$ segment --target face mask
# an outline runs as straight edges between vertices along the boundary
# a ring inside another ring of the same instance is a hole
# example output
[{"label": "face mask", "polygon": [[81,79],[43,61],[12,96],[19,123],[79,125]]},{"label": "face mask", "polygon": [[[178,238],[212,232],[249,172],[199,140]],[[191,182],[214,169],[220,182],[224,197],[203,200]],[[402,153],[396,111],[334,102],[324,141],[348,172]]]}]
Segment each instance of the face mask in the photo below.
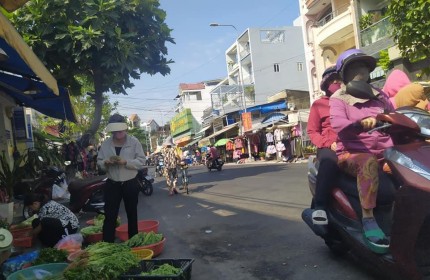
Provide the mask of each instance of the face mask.
[{"label": "face mask", "polygon": [[334,93],[339,89],[340,89],[341,85],[340,83],[334,83],[330,84],[326,93],[327,96],[331,96]]}]

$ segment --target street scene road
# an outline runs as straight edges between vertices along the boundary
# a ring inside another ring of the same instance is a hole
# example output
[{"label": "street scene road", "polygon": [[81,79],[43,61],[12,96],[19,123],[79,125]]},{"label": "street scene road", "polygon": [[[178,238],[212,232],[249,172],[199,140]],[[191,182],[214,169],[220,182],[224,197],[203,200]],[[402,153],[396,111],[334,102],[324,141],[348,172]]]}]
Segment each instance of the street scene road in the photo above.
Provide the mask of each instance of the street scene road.
[{"label": "street scene road", "polygon": [[[210,172],[203,166],[190,166],[190,195],[181,194],[169,197],[164,178],[157,177],[154,186],[154,194],[149,197],[139,194],[139,219],[154,219],[160,222],[159,230],[166,238],[166,245],[163,252],[158,258],[194,258],[192,278],[196,280],[217,279],[290,279],[298,280],[307,279],[344,279],[359,280],[376,279],[349,256],[341,258],[332,255],[321,239],[313,234],[301,219],[301,211],[309,205],[311,198],[306,179],[306,163],[261,163],[238,164],[226,164],[221,172],[214,171]],[[126,222],[125,211],[121,207],[121,219]]]}]

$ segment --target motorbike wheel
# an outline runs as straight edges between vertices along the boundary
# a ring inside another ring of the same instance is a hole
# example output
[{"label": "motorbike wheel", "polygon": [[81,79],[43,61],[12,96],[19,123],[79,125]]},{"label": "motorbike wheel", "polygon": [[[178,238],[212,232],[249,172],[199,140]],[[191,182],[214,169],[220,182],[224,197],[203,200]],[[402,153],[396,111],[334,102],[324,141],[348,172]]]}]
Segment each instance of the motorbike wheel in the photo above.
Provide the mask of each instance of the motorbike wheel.
[{"label": "motorbike wheel", "polygon": [[147,196],[151,196],[153,192],[153,188],[152,183],[148,182],[143,182],[140,180],[138,180],[139,188],[139,189],[143,194]]}]

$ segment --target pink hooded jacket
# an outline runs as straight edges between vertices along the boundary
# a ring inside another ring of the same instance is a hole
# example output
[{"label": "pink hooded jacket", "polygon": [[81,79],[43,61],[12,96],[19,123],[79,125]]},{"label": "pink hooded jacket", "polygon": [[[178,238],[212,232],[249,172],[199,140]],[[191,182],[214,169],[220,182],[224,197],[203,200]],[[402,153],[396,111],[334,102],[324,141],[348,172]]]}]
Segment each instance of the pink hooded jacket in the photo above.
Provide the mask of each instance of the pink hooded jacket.
[{"label": "pink hooded jacket", "polygon": [[397,69],[393,71],[392,71],[388,77],[382,90],[383,92],[387,94],[395,110],[397,108],[396,105],[394,98],[395,96],[401,88],[411,83],[411,82],[407,75],[402,71]]}]

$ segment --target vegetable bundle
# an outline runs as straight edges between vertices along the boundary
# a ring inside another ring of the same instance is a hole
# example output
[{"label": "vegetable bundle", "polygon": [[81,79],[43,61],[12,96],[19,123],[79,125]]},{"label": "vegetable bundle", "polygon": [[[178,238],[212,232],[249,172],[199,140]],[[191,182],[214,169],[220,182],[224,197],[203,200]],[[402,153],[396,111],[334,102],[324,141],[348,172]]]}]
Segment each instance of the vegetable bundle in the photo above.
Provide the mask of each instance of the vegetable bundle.
[{"label": "vegetable bundle", "polygon": [[159,242],[163,239],[163,235],[161,233],[159,234],[155,233],[152,231],[148,233],[142,232],[140,232],[125,242],[124,244],[131,248],[136,247],[144,246],[154,244]]},{"label": "vegetable bundle", "polygon": [[119,244],[100,242],[87,247],[84,252],[71,263],[64,273],[64,277],[68,280],[73,280],[77,279],[84,280],[107,280],[114,279],[131,268],[138,266],[140,260],[131,252],[130,248],[122,244]]},{"label": "vegetable bundle", "polygon": [[62,263],[66,261],[67,259],[68,252],[64,250],[60,250],[55,248],[42,248],[39,253],[38,257],[36,259],[33,263],[33,265],[38,265],[52,263]]},{"label": "vegetable bundle", "polygon": [[152,270],[148,272],[143,272],[139,275],[144,276],[160,276],[175,275],[175,276],[180,274],[182,270],[171,265],[166,263],[167,264],[163,264]]},{"label": "vegetable bundle", "polygon": [[94,225],[95,226],[88,226],[81,229],[80,232],[81,233],[83,237],[85,237],[89,235],[97,233],[101,233],[102,231],[102,226],[98,226]]}]

